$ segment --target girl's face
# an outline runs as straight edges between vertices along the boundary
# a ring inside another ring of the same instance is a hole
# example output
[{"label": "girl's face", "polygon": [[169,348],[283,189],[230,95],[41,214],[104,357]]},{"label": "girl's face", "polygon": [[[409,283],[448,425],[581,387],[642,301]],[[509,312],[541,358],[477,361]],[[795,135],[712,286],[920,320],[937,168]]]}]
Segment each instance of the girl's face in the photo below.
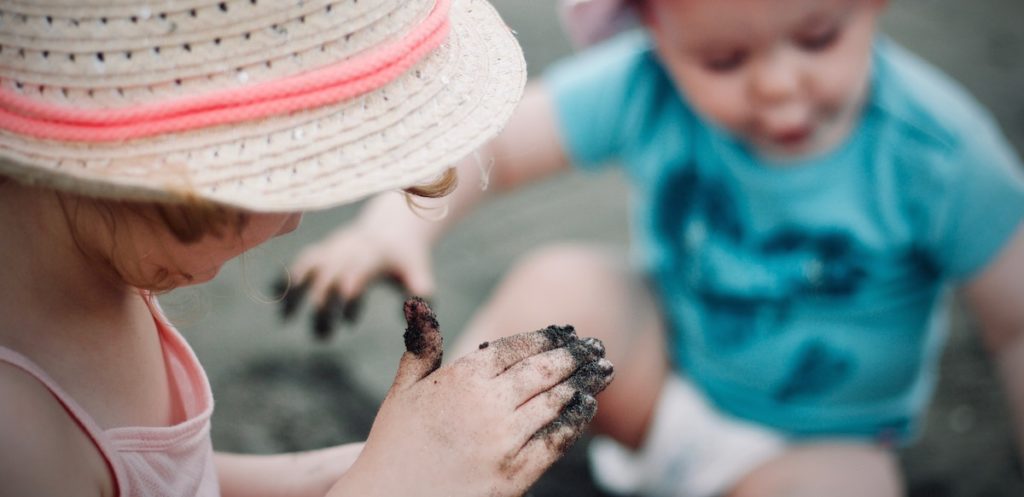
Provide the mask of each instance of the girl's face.
[{"label": "girl's face", "polygon": [[847,135],[856,119],[868,85],[872,42],[877,19],[886,0],[647,0],[643,7],[645,23],[653,35],[661,59],[677,85],[700,114],[750,143],[759,154],[771,158],[793,158],[824,152],[840,143]]},{"label": "girl's face", "polygon": [[205,282],[214,278],[225,263],[246,251],[271,239],[294,231],[301,222],[302,213],[250,213],[244,227],[240,231],[230,230],[222,237],[208,235],[196,242],[187,244],[180,241],[167,229],[151,225],[134,229],[127,232],[142,234],[134,239],[135,252],[140,257],[138,270],[144,272],[143,281],[161,280],[158,274],[163,269],[169,272],[167,276],[175,287]]}]

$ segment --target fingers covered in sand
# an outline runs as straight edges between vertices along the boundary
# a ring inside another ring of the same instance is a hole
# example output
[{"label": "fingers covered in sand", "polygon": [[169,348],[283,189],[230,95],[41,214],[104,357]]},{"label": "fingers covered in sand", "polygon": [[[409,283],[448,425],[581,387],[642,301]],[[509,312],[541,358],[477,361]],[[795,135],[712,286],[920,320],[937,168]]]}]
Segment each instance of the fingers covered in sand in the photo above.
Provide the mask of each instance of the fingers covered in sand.
[{"label": "fingers covered in sand", "polygon": [[[612,379],[612,366],[604,357],[604,348],[598,340],[578,338],[570,327],[552,327],[497,340],[442,367],[442,341],[438,321],[425,300],[412,297],[403,307],[408,325],[404,337],[406,350],[402,357],[396,379],[375,420],[363,453],[348,475],[335,486],[339,493],[372,485],[375,495],[423,495],[424,489],[431,489],[428,495],[469,496],[488,495],[513,497],[521,494],[580,437],[597,410],[596,396]],[[381,471],[401,476],[384,480],[360,478]]]}]

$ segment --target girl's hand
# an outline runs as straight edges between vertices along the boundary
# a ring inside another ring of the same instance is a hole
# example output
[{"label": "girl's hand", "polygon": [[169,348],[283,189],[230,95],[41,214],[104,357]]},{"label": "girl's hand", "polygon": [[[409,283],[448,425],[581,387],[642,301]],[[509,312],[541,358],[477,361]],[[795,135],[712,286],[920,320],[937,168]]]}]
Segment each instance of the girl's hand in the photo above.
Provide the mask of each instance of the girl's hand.
[{"label": "girl's hand", "polygon": [[417,236],[416,230],[403,227],[403,220],[412,214],[402,213],[396,216],[381,216],[371,214],[341,228],[327,238],[304,249],[290,269],[290,284],[286,277],[276,283],[275,294],[282,296],[282,314],[285,319],[292,317],[306,296],[316,309],[312,325],[317,338],[327,338],[338,324],[355,322],[359,314],[361,297],[367,286],[374,280],[381,277],[400,286],[407,294],[428,297],[434,290],[429,240],[424,236]]},{"label": "girl's hand", "polygon": [[598,340],[577,338],[571,327],[552,327],[495,341],[441,368],[442,341],[435,317],[421,299],[409,299],[404,310],[409,326],[405,336],[407,352],[403,355],[396,378],[378,414],[363,451],[351,470],[334,486],[330,495],[392,496],[499,497],[521,495],[580,436],[596,411],[594,396],[610,383],[613,371]]}]

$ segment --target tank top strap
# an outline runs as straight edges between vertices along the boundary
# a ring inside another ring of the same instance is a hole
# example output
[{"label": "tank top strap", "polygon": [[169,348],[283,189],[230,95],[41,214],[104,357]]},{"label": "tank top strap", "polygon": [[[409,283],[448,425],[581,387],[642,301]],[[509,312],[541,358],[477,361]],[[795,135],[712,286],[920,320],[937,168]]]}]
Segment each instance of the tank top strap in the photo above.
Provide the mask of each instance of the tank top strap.
[{"label": "tank top strap", "polygon": [[118,495],[124,495],[122,484],[125,480],[125,469],[118,463],[119,459],[114,456],[116,452],[104,431],[87,412],[38,365],[23,355],[6,347],[0,346],[0,363],[7,363],[21,370],[35,379],[46,388],[61,405],[68,414],[91,440],[113,473],[114,485]]}]

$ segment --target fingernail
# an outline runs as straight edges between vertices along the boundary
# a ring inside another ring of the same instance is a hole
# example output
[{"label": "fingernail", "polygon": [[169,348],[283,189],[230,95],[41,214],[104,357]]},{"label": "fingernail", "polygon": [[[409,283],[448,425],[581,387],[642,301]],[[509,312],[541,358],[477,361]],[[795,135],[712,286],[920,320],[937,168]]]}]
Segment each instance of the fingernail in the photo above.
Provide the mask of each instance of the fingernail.
[{"label": "fingernail", "polygon": [[574,395],[572,400],[566,407],[562,415],[566,423],[574,425],[580,425],[588,423],[593,417],[596,412],[597,402],[595,398],[591,395],[577,391]]},{"label": "fingernail", "polygon": [[588,345],[584,340],[569,343],[566,348],[575,360],[577,367],[600,360],[602,356],[595,348]]},{"label": "fingernail", "polygon": [[592,337],[588,337],[581,340],[581,342],[591,349],[600,357],[604,357],[606,350],[604,346],[602,341],[596,338]]},{"label": "fingernail", "polygon": [[336,289],[332,288],[328,293],[327,298],[323,306],[318,309],[314,316],[314,334],[317,339],[321,340],[325,340],[329,338],[333,332],[343,313],[344,304]]},{"label": "fingernail", "polygon": [[351,324],[356,322],[362,310],[362,297],[357,297],[346,302],[342,311],[342,320],[346,323]]},{"label": "fingernail", "polygon": [[610,362],[603,358],[595,362],[591,362],[579,368],[570,379],[570,384],[578,390],[592,395],[596,395],[605,389],[609,384],[612,378],[613,372],[613,368]]},{"label": "fingernail", "polygon": [[289,287],[287,277],[281,276],[274,280],[271,285],[271,294],[278,298],[283,298]]},{"label": "fingernail", "polygon": [[574,329],[571,325],[563,326],[552,325],[539,331],[541,331],[552,345],[554,348],[562,347],[570,343],[576,342],[578,340]]},{"label": "fingernail", "polygon": [[279,286],[283,295],[281,311],[282,318],[287,319],[293,315],[300,305],[310,287],[312,282],[312,278],[308,278],[296,285],[289,286],[287,280],[280,280]]},{"label": "fingernail", "polygon": [[[582,434],[586,425],[591,421],[596,413],[597,407],[596,399],[590,395],[576,391],[557,418],[533,435],[537,438],[544,439],[553,450],[563,455]],[[568,432],[563,431],[563,428],[570,428]]]}]

